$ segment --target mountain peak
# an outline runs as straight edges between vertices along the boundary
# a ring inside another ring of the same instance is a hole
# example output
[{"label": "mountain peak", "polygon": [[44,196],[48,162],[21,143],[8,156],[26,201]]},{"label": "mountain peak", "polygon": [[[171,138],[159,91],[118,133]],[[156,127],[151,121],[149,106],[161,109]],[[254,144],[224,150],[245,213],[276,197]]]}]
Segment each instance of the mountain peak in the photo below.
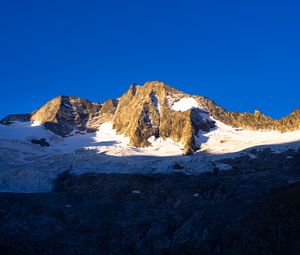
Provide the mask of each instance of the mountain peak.
[{"label": "mountain peak", "polygon": [[[156,81],[151,82],[147,82],[142,86],[135,86],[136,90],[133,96],[132,87],[120,98],[117,110],[114,119],[113,126],[119,134],[124,134],[130,138],[130,145],[137,147],[145,147],[150,145],[149,139],[151,136],[165,138],[171,138],[178,142],[182,143],[186,152],[194,151],[196,149],[194,138],[194,133],[205,126],[212,127],[214,122],[208,118],[203,118],[201,114],[197,117],[197,122],[192,118],[192,114],[195,115],[195,111],[192,111],[191,107],[183,111],[178,110],[172,107],[175,102],[179,102],[183,98],[189,98],[192,97],[171,87],[162,82]],[[195,99],[196,104],[198,105]]]},{"label": "mountain peak", "polygon": [[296,110],[288,116],[278,120],[274,120],[257,110],[253,114],[247,113],[230,112],[221,107],[211,100],[205,97],[194,95],[190,95],[180,91],[160,81],[149,81],[142,85],[132,84],[126,92],[116,100],[111,98],[103,103],[95,103],[79,97],[62,95],[54,98],[38,109],[28,114],[22,114],[10,115],[0,121],[1,124],[9,124],[15,121],[35,121],[40,123],[53,132],[58,135],[63,136],[69,135],[72,131],[83,131],[92,132],[98,130],[101,124],[110,121],[118,134],[122,134],[128,137],[132,146],[139,147],[146,147],[150,145],[149,138],[153,137],[158,138],[171,138],[175,141],[183,145],[185,152],[196,151],[199,147],[195,138],[199,131],[205,132],[214,126],[214,120],[219,121],[231,127],[253,130],[275,130],[283,132],[289,131],[300,130],[300,111]]},{"label": "mountain peak", "polygon": [[155,88],[158,89],[166,89],[173,88],[163,82],[156,80],[154,81],[149,81],[144,84],[143,87],[155,89]]},{"label": "mountain peak", "polygon": [[149,91],[158,92],[156,93],[168,92],[170,94],[181,94],[184,93],[178,90],[173,87],[170,86],[163,82],[159,81],[148,81],[142,86],[140,86]]}]

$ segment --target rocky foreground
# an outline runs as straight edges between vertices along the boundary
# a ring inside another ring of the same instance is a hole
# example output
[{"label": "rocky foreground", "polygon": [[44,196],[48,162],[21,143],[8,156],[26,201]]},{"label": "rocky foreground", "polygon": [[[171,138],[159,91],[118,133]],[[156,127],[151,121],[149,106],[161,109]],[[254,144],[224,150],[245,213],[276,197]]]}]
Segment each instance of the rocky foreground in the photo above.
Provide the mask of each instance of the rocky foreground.
[{"label": "rocky foreground", "polygon": [[53,192],[29,194],[0,193],[0,254],[31,254],[200,254],[300,254],[300,151],[289,151],[278,155],[266,150],[262,152],[251,151],[257,157],[252,159],[247,156],[224,160],[233,166],[233,170],[226,172],[219,171],[216,167],[215,172],[194,176],[181,174],[149,175],[151,176],[111,174],[87,174],[79,176],[72,176],[66,172],[57,178]]}]

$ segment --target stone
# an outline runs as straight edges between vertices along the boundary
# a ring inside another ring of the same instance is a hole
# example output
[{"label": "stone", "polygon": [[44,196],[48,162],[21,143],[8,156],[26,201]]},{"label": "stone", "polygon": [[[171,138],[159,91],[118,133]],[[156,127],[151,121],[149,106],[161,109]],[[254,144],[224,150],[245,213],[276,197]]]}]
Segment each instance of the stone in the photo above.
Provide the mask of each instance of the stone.
[{"label": "stone", "polygon": [[32,138],[31,143],[36,144],[38,144],[43,147],[48,147],[51,145],[45,140],[47,139],[43,138],[38,140],[37,139],[33,139]]}]

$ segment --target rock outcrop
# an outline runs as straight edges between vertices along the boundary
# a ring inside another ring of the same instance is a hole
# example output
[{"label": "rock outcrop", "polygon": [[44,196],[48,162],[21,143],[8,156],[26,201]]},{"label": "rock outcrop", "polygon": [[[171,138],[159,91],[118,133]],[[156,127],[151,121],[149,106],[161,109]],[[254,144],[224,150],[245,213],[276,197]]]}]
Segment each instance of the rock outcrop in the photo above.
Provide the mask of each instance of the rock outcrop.
[{"label": "rock outcrop", "polygon": [[31,121],[30,120],[30,114],[13,114],[6,116],[6,117],[1,120],[0,119],[0,124],[8,125],[16,121],[25,122]]},{"label": "rock outcrop", "polygon": [[114,117],[113,126],[119,134],[124,134],[130,138],[130,142],[132,146],[141,147],[145,147],[150,145],[148,139],[152,136],[166,138],[172,138],[177,142],[181,142],[184,146],[185,153],[192,152],[197,149],[195,145],[194,137],[200,129],[204,131],[208,131],[214,125],[213,121],[207,118],[203,118],[201,114],[204,113],[199,109],[190,109],[186,111],[174,111],[172,108],[172,102],[189,96],[161,82],[149,82],[142,86],[132,85],[128,91],[119,99],[119,103]]},{"label": "rock outcrop", "polygon": [[39,146],[45,147],[49,147],[50,145],[46,140],[45,138],[40,138],[42,139],[33,139],[32,138],[31,143],[41,145]]},{"label": "rock outcrop", "polygon": [[[113,127],[119,134],[123,134],[130,138],[130,145],[137,147],[145,147],[150,145],[149,138],[152,137],[170,138],[182,144],[186,153],[193,152],[198,149],[196,138],[199,131],[207,132],[214,126],[214,119],[232,127],[253,130],[273,130],[284,132],[300,130],[300,110],[295,110],[288,116],[278,120],[273,119],[256,110],[254,114],[233,112],[228,111],[223,108],[210,99],[205,97],[187,94],[173,88],[159,81],[146,82],[143,86],[131,85],[128,91],[122,96],[118,100],[110,99],[103,103],[95,103],[79,97],[61,96],[54,98],[42,107],[35,111],[29,114],[25,114],[9,115],[0,122],[2,124],[9,124],[15,121],[37,121],[56,134],[63,136],[69,135],[73,130],[92,132],[97,130],[102,123],[109,122],[113,122]],[[174,106],[183,102],[184,100],[188,101],[192,104],[188,107],[184,106],[182,109]]]},{"label": "rock outcrop", "polygon": [[226,110],[208,98],[195,96],[199,99],[198,100],[200,105],[216,120],[220,121],[225,124],[233,127],[251,130],[270,131],[289,132],[293,131],[300,130],[300,110],[295,110],[289,115],[280,119],[274,119],[270,117],[265,115],[258,110],[256,110],[253,114],[245,112],[243,113],[235,112],[231,112]]},{"label": "rock outcrop", "polygon": [[95,131],[97,126],[92,126],[88,125],[89,120],[94,118],[98,113],[101,109],[102,105],[97,103],[93,103],[87,100],[81,98],[75,97],[64,96],[60,96],[55,98],[50,101],[45,105],[31,114],[31,120],[36,121],[42,124],[47,128],[59,135],[64,136],[68,135],[70,133],[75,129],[82,131],[86,130],[89,131]]},{"label": "rock outcrop", "polygon": [[58,96],[50,101],[40,108],[29,114],[22,114],[10,115],[1,120],[0,124],[10,124],[15,121],[34,121],[42,124],[54,133],[61,136],[65,136],[69,134],[74,130],[92,132],[96,131],[102,123],[112,120],[117,106],[117,100],[108,100],[102,104],[100,103],[94,103],[82,98],[70,96]]}]

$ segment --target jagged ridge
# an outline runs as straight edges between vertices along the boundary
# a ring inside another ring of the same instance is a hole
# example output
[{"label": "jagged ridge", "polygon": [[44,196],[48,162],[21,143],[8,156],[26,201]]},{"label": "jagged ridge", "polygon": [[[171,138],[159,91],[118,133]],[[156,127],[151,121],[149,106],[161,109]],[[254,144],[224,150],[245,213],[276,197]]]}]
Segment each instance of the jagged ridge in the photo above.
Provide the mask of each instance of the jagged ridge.
[{"label": "jagged ridge", "polygon": [[[282,132],[300,130],[300,110],[296,110],[288,116],[278,120],[275,120],[257,111],[253,114],[247,113],[229,112],[208,98],[200,96],[192,96],[175,89],[159,81],[145,83],[143,86],[131,85],[128,91],[117,100],[111,99],[103,103],[95,103],[78,97],[60,96],[53,99],[37,110],[29,114],[24,114],[10,115],[3,119],[0,123],[4,124],[8,124],[14,121],[35,121],[39,122],[56,134],[63,136],[70,134],[73,130],[92,132],[97,130],[101,124],[110,121],[117,133],[127,135],[130,139],[130,145],[137,147],[145,147],[151,145],[148,140],[151,136],[167,138],[171,138],[183,144],[185,153],[192,152],[198,149],[195,138],[199,131],[209,131],[214,125],[212,118],[233,127],[254,130],[276,130]],[[183,111],[173,109],[173,104],[185,98],[189,98],[197,102],[198,107],[192,107]]]}]

